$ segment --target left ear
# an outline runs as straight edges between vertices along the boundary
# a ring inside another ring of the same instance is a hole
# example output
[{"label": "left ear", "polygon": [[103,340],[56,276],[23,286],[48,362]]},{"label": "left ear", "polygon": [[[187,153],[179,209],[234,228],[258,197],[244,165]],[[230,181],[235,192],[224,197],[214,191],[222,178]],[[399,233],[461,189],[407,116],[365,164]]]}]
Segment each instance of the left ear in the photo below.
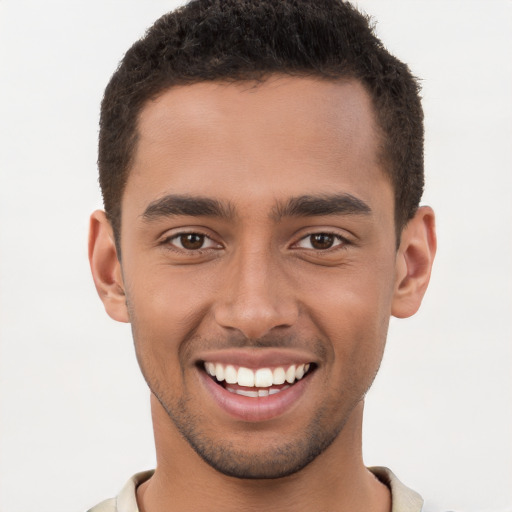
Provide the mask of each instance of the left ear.
[{"label": "left ear", "polygon": [[396,273],[395,286],[391,312],[393,316],[400,318],[409,317],[416,313],[419,308],[429,282],[433,262],[437,246],[435,227],[435,216],[433,211],[430,207],[424,206],[419,208],[415,215],[406,225],[403,229],[396,259]]}]

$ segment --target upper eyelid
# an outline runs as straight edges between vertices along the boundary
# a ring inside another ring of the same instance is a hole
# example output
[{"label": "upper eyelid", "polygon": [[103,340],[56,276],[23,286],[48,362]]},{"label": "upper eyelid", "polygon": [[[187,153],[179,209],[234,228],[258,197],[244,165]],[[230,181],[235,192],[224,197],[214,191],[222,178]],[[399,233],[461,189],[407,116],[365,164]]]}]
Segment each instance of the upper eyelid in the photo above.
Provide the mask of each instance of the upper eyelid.
[{"label": "upper eyelid", "polygon": [[203,236],[204,238],[209,240],[215,243],[216,244],[220,244],[214,238],[204,233],[197,231],[190,231],[186,232],[182,232],[164,237],[164,241],[167,241],[180,238],[181,236],[188,235],[196,235]]},{"label": "upper eyelid", "polygon": [[[200,227],[196,228],[175,228],[178,230],[170,234],[168,230],[158,237],[160,241],[159,243],[164,243],[184,235],[191,234],[197,234],[205,237],[219,245],[224,245],[224,243],[220,242],[218,237],[206,231],[209,231]],[[346,244],[353,243],[351,237],[341,234],[333,229],[323,229],[311,228],[311,230],[304,233],[298,234],[295,235],[290,245],[292,246],[305,239],[316,234],[324,234],[331,235]]]},{"label": "upper eyelid", "polygon": [[329,230],[325,229],[327,230],[314,230],[303,235],[301,235],[299,239],[303,239],[313,235],[322,234],[330,235],[341,239],[347,238],[342,235],[342,234]]},{"label": "upper eyelid", "polygon": [[[216,252],[225,248],[225,244],[219,241],[219,237],[213,236],[204,232],[202,229],[181,229],[181,230],[163,237],[163,238],[158,245],[163,246],[167,246],[167,249],[184,254],[190,255],[188,256],[205,254],[214,251]],[[184,235],[189,235],[194,234],[205,237],[209,243],[207,247],[201,247],[197,249],[187,249],[179,246],[173,241]]]},{"label": "upper eyelid", "polygon": [[[183,251],[183,249],[171,242],[173,242],[181,236],[189,234],[196,234],[204,237],[211,241],[215,245],[221,245],[216,239],[200,230],[195,230],[183,230],[173,233],[168,233],[168,231],[159,236],[157,240],[156,245],[161,247],[166,246],[170,251],[171,247],[176,251]],[[206,247],[208,248],[191,249],[186,251],[190,253],[204,251],[215,248],[213,247]]]},{"label": "upper eyelid", "polygon": [[164,239],[170,239],[177,238],[184,235],[189,235],[193,234],[203,236],[207,238],[213,239],[211,236],[205,233],[198,230],[191,230],[189,231],[182,231],[170,234],[164,235],[163,234]]},{"label": "upper eyelid", "polygon": [[216,242],[216,237],[211,234],[208,230],[198,227],[200,228],[187,228],[183,229],[183,228],[168,229],[158,236],[159,241],[164,241],[179,237],[184,235],[191,234],[195,234],[203,236],[212,240]]},{"label": "upper eyelid", "polygon": [[302,237],[292,244],[292,247],[317,234],[324,234],[332,236],[336,239],[336,244],[326,249],[321,250],[323,251],[327,251],[330,249],[334,249],[339,246],[345,246],[351,243],[348,239],[340,235],[332,233],[326,232],[316,232]]},{"label": "upper eyelid", "polygon": [[311,236],[319,234],[323,234],[330,235],[346,243],[351,243],[350,237],[328,229],[321,229],[319,230],[315,229],[308,232],[297,237],[295,243],[305,239]]}]

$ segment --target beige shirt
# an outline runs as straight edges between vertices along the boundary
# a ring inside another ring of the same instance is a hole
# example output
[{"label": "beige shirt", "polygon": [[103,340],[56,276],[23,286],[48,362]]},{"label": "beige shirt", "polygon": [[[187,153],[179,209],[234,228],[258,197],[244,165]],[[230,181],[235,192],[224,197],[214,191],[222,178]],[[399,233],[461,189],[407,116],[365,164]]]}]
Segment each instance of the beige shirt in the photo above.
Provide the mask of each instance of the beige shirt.
[{"label": "beige shirt", "polygon": [[[392,497],[392,508],[391,512],[422,512],[423,500],[419,494],[402,484],[392,472],[388,468],[380,467],[373,467],[369,468],[378,479],[390,488]],[[117,497],[102,502],[87,512],[139,512],[136,499],[136,487],[147,480],[153,475],[153,471],[147,471],[135,474],[125,485]]]}]

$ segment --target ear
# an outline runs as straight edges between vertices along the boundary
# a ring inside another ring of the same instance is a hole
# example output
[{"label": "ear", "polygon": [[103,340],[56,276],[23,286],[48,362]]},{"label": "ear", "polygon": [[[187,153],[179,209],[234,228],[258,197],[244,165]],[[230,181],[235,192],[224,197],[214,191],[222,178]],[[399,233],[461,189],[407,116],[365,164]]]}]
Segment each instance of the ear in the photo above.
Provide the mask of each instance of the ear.
[{"label": "ear", "polygon": [[409,317],[416,313],[419,308],[429,282],[433,262],[437,246],[435,227],[435,216],[433,210],[429,207],[425,206],[419,208],[415,215],[407,224],[402,231],[400,245],[397,253],[395,286],[391,312],[393,316],[400,318]]},{"label": "ear", "polygon": [[115,320],[122,322],[129,322],[129,317],[126,302],[121,266],[117,253],[113,231],[104,211],[98,210],[91,214],[89,236],[89,260],[94,282],[99,295],[109,316]]}]

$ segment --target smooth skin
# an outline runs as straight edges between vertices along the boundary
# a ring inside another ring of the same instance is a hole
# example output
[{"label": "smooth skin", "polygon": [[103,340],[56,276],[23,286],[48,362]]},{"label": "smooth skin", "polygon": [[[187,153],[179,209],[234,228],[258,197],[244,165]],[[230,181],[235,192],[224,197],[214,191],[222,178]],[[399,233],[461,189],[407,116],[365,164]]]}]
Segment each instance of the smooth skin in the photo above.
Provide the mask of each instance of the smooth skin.
[{"label": "smooth skin", "polygon": [[[109,315],[120,322],[131,322],[139,364],[150,388],[157,457],[156,474],[137,490],[140,511],[200,510],[219,511],[243,510],[389,512],[390,492],[364,467],[361,450],[363,400],[381,363],[390,315],[407,318],[417,311],[428,284],[436,246],[433,210],[423,206],[402,231],[398,251],[396,243],[393,190],[379,159],[379,136],[370,97],[357,81],[330,81],[274,75],[262,83],[202,83],[172,88],[146,104],[138,121],[139,142],[122,201],[121,255],[117,255],[111,226],[101,210],[92,214],[89,253],[95,285]],[[299,397],[282,413],[266,421],[240,421],[219,407],[203,384],[204,373],[200,364],[214,354],[248,355],[272,350],[308,358],[315,366]],[[191,198],[199,205],[195,213],[189,209]]]}]

